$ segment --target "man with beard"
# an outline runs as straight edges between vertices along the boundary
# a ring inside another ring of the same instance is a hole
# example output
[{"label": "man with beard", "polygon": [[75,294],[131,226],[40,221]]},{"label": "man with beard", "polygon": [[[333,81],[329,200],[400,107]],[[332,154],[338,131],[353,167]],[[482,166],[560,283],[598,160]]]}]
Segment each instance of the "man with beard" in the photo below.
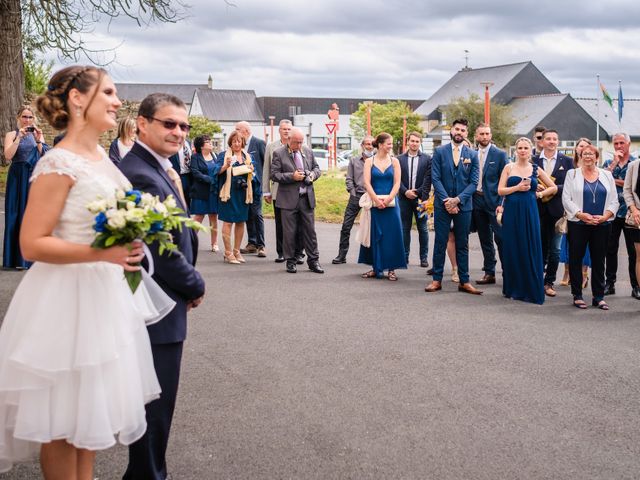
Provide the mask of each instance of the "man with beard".
[{"label": "man with beard", "polygon": [[559,261],[562,234],[556,232],[555,226],[557,221],[563,216],[564,210],[562,199],[563,186],[566,174],[573,166],[573,160],[569,157],[558,152],[559,137],[556,130],[545,130],[542,140],[543,150],[531,160],[547,173],[558,187],[557,193],[549,200],[543,198],[541,191],[548,187],[539,182],[537,192],[540,221],[543,260],[545,265],[544,288],[546,296],[556,297],[556,292],[553,287],[556,277]]},{"label": "man with beard", "polygon": [[363,172],[365,160],[371,157],[375,154],[375,150],[373,146],[373,137],[369,136],[365,136],[361,143],[362,151],[361,155],[357,155],[352,157],[349,162],[346,179],[346,188],[349,193],[349,198],[348,203],[345,209],[344,218],[340,234],[339,249],[338,255],[332,260],[332,264],[345,264],[349,247],[350,233],[356,217],[361,209],[359,202],[361,196],[365,193]]},{"label": "man with beard", "polygon": [[497,246],[501,264],[502,260],[501,226],[497,222],[495,211],[502,199],[498,194],[498,184],[503,169],[507,163],[507,156],[505,151],[499,149],[491,143],[492,133],[489,125],[482,123],[476,128],[475,139],[478,146],[479,172],[479,182],[473,197],[473,222],[479,238],[484,260],[483,269],[485,273],[482,279],[478,280],[477,284],[495,284],[495,274],[496,260],[494,242]]},{"label": "man with beard", "polygon": [[435,192],[434,207],[435,240],[433,257],[434,271],[432,283],[424,288],[426,292],[435,292],[441,290],[446,248],[452,221],[454,234],[459,277],[458,291],[478,295],[483,293],[469,283],[468,258],[468,238],[472,213],[472,197],[477,188],[479,176],[478,155],[463,143],[468,133],[468,121],[464,119],[457,119],[452,122],[451,133],[452,142],[436,148],[432,161],[432,181]]}]

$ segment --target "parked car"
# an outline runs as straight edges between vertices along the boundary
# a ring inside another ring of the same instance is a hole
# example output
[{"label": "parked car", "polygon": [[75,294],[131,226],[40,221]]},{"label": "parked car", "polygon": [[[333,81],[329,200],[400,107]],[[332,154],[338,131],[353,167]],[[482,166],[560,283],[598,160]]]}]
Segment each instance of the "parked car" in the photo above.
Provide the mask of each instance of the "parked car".
[{"label": "parked car", "polygon": [[354,156],[359,154],[359,150],[355,149],[351,150],[345,150],[338,153],[337,164],[337,168],[341,170],[346,170],[348,167],[350,159]]},{"label": "parked car", "polygon": [[329,168],[329,154],[328,150],[322,149],[313,149],[313,153],[316,161],[321,171],[327,171]]}]

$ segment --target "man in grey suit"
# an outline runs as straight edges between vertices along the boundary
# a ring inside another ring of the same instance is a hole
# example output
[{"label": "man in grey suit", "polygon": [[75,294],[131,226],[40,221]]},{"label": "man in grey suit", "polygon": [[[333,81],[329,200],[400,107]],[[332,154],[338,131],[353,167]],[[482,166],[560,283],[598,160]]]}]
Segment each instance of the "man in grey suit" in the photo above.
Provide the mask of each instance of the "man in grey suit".
[{"label": "man in grey suit", "polygon": [[290,273],[296,273],[296,231],[300,228],[310,270],[316,273],[325,273],[318,261],[319,256],[314,221],[315,195],[313,184],[320,176],[321,172],[311,149],[304,145],[304,134],[299,128],[293,128],[290,133],[288,146],[283,146],[274,150],[271,165],[271,180],[278,183],[278,191],[277,204],[281,211],[281,216],[283,231],[283,252],[286,259],[286,270]]}]

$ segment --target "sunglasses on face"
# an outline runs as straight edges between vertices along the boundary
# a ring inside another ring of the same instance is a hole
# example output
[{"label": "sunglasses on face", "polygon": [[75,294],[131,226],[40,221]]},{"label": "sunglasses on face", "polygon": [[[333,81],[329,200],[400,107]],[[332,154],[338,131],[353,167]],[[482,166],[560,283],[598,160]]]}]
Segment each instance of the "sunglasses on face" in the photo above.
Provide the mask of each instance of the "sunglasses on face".
[{"label": "sunglasses on face", "polygon": [[171,120],[163,120],[153,117],[145,117],[151,121],[156,121],[162,124],[164,128],[170,130],[174,130],[179,125],[180,130],[187,133],[191,130],[191,125],[182,122],[178,122]]},{"label": "sunglasses on face", "polygon": [[34,118],[33,116],[23,115],[22,114],[21,118],[26,120],[30,120]]},{"label": "sunglasses on face", "polygon": [[536,138],[535,136],[536,140],[542,140],[543,137],[541,136],[536,136]]}]

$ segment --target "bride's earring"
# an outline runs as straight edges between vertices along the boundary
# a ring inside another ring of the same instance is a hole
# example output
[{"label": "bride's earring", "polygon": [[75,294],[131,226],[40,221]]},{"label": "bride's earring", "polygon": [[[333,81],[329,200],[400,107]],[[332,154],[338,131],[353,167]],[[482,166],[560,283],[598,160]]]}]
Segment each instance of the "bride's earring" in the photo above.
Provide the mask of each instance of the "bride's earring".
[{"label": "bride's earring", "polygon": [[80,117],[82,112],[82,108],[79,106],[77,106],[76,109],[76,116],[79,117]]}]

